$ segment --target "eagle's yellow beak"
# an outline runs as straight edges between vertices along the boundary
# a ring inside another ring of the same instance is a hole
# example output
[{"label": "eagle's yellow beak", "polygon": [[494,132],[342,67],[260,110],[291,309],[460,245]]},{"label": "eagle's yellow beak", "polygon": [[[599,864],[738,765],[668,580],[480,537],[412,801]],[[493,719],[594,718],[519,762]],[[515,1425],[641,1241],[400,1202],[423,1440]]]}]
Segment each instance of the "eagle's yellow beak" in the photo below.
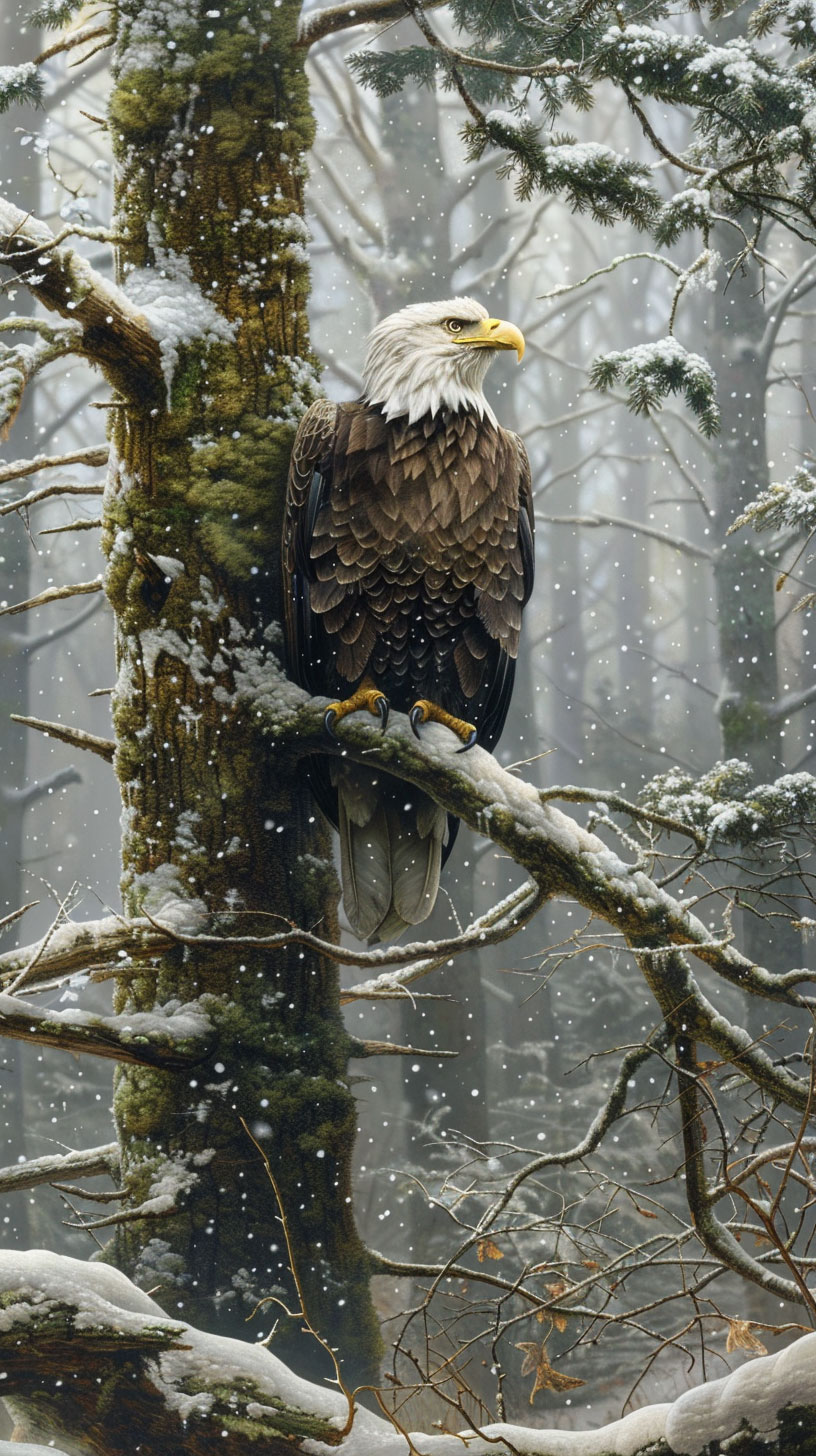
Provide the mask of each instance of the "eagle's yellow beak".
[{"label": "eagle's yellow beak", "polygon": [[489,318],[479,323],[478,332],[467,336],[459,336],[458,340],[459,344],[516,351],[518,362],[522,359],[525,349],[525,341],[521,332],[514,324],[498,319]]}]

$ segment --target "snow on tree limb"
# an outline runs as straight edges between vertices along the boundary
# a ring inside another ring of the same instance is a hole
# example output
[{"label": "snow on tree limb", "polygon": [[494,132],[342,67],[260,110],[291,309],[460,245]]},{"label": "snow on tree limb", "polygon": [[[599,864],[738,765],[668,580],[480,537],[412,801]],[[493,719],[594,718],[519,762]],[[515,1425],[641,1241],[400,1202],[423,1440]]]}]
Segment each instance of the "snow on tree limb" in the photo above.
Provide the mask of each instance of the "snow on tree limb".
[{"label": "snow on tree limb", "polygon": [[116,914],[98,920],[79,923],[70,922],[60,925],[49,934],[47,945],[38,956],[42,942],[12,950],[0,956],[0,984],[6,986],[37,957],[38,979],[49,980],[59,974],[67,975],[118,960],[124,962],[155,957],[171,947],[173,940],[171,933],[160,930],[148,920],[127,921]]},{"label": "snow on tree limb", "polygon": [[[622,1456],[719,1455],[734,1435],[761,1441],[768,1456],[781,1456],[814,1415],[812,1370],[816,1351],[816,1334],[805,1335],[778,1353],[750,1360],[728,1376],[688,1391],[672,1402],[648,1406],[595,1431],[581,1433],[497,1423],[457,1434],[411,1434],[410,1443],[392,1422],[358,1407],[349,1431],[347,1396],[296,1376],[265,1347],[209,1334],[169,1319],[154,1301],[115,1268],[40,1251],[0,1251],[0,1357],[5,1373],[4,1391],[53,1441],[70,1440],[81,1429],[87,1451],[112,1456],[131,1456],[130,1411],[139,1408],[139,1432],[148,1449],[205,1453],[217,1449],[225,1456],[241,1456],[256,1445],[268,1456],[282,1456],[293,1451],[360,1456],[460,1456],[464,1448],[473,1456]],[[62,1380],[67,1361],[73,1373],[55,1403],[49,1394],[49,1376]]]},{"label": "snow on tree limb", "polygon": [[27,600],[8,606],[0,607],[0,616],[17,614],[79,595],[93,594],[103,590],[102,578],[92,581],[52,587]]},{"label": "snow on tree limb", "polygon": [[116,1016],[102,1016],[73,1009],[69,1011],[41,1010],[16,997],[3,993],[0,997],[0,1035],[74,1053],[85,1053],[122,1062],[172,1069],[196,1064],[206,1056],[211,1042],[211,1024],[200,1004],[176,1007],[172,1011]]},{"label": "snow on tree limb", "polygon": [[54,739],[96,754],[109,763],[113,761],[116,746],[114,741],[62,724],[16,714],[10,714],[11,720],[20,724],[41,732]]},{"label": "snow on tree limb", "polygon": [[151,396],[162,388],[160,346],[143,314],[128,299],[123,291],[100,276],[80,254],[62,243],[72,230],[55,236],[45,224],[6,200],[0,200],[0,262],[14,271],[35,297],[47,308],[78,324],[81,332],[76,350],[101,368],[127,398]]},{"label": "snow on tree limb", "polygon": [[3,1194],[78,1177],[91,1177],[110,1173],[118,1161],[118,1143],[109,1143],[95,1148],[62,1154],[48,1155],[35,1159],[31,1159],[0,1169],[0,1190]]},{"label": "snow on tree limb", "polygon": [[[417,744],[404,715],[392,714],[385,736],[352,715],[339,726],[340,745],[331,745],[323,727],[324,706],[270,671],[268,678],[247,679],[245,692],[269,738],[280,749],[296,755],[317,751],[343,755],[390,772],[426,790],[444,807],[505,850],[536,882],[548,896],[563,895],[574,899],[625,936],[665,1018],[672,1024],[680,1017],[690,1033],[745,1072],[768,1092],[796,1110],[804,1110],[809,1096],[806,1083],[775,1064],[755,1039],[723,1017],[701,992],[689,968],[684,951],[702,960],[723,978],[753,995],[799,1007],[810,1007],[812,999],[794,990],[787,978],[776,977],[741,954],[727,936],[717,941],[690,910],[659,887],[637,866],[628,865],[598,839],[543,799],[535,788],[503,770],[492,757],[476,747],[466,756],[454,755],[447,730],[434,725]],[[791,971],[801,982],[812,978],[812,972]]]},{"label": "snow on tree limb", "polygon": [[[94,466],[107,464],[109,452],[107,444],[103,443],[56,456],[39,456],[32,459],[10,462],[0,467],[0,487],[25,476],[45,470],[72,464]],[[76,486],[73,482],[65,485],[43,487],[14,502],[4,501],[0,506],[0,516],[19,509],[24,509],[40,500],[56,494],[102,494],[102,486],[90,485]]]}]

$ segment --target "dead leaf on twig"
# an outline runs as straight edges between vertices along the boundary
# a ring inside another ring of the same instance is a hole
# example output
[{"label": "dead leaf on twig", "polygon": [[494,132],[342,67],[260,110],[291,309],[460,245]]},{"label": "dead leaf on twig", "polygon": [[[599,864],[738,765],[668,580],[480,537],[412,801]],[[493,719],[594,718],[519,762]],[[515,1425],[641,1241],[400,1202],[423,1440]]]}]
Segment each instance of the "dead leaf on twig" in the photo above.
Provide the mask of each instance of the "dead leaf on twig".
[{"label": "dead leaf on twig", "polygon": [[737,1349],[743,1349],[753,1354],[762,1355],[769,1354],[765,1344],[753,1333],[753,1322],[734,1318],[728,1318],[728,1333],[726,1345],[726,1352],[730,1353]]},{"label": "dead leaf on twig", "polygon": [[581,1379],[564,1374],[554,1369],[547,1358],[546,1342],[518,1342],[516,1348],[525,1353],[521,1371],[522,1376],[534,1373],[535,1377],[529,1400],[532,1406],[536,1394],[543,1388],[559,1392],[575,1389],[587,1383]]},{"label": "dead leaf on twig", "polygon": [[497,1260],[501,1260],[504,1256],[503,1252],[497,1246],[494,1241],[489,1238],[480,1238],[477,1242],[477,1255],[480,1263],[485,1261],[485,1259]]}]

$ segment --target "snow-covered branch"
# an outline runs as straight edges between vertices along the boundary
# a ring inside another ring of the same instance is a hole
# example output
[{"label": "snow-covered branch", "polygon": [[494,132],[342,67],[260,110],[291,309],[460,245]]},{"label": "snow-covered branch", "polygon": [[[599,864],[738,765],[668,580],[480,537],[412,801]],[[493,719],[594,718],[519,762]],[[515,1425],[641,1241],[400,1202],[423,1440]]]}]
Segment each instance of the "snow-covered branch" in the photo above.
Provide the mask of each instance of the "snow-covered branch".
[{"label": "snow-covered branch", "polygon": [[12,721],[41,732],[47,736],[84,750],[92,752],[109,762],[113,761],[116,746],[115,742],[70,726],[16,714],[10,714]]},{"label": "snow-covered branch", "polygon": [[81,1177],[92,1177],[104,1174],[110,1174],[118,1163],[119,1150],[117,1143],[109,1143],[95,1148],[62,1154],[49,1155],[36,1159],[32,1159],[0,1169],[0,1192],[6,1193]]},{"label": "snow-covered branch", "polygon": [[271,674],[266,684],[253,683],[250,696],[256,714],[276,750],[295,755],[318,752],[340,754],[391,773],[423,789],[477,832],[491,839],[525,869],[546,897],[571,897],[626,938],[669,1025],[687,1024],[690,1032],[790,1106],[802,1111],[808,1102],[808,1086],[772,1060],[748,1033],[728,1022],[702,994],[679,947],[705,962],[720,976],[749,993],[792,1006],[809,1007],[811,1000],[794,989],[790,979],[811,980],[809,971],[793,971],[783,979],[754,964],[732,944],[729,936],[716,940],[698,917],[658,886],[638,866],[625,863],[599,839],[544,800],[538,790],[501,768],[489,754],[476,747],[466,755],[455,754],[453,740],[444,728],[426,729],[418,744],[404,715],[392,714],[386,735],[371,728],[357,714],[343,720],[338,729],[339,744],[331,744],[323,725],[324,704]]},{"label": "snow-covered branch", "polygon": [[[15,461],[0,466],[0,487],[18,479],[44,470],[75,464],[94,466],[107,464],[109,452],[107,444],[102,443],[56,456],[37,456],[32,459]],[[16,501],[0,503],[0,515],[5,515],[17,510],[25,509],[39,501],[54,495],[69,494],[83,494],[102,495],[103,485],[82,485],[70,482],[62,485],[43,487]]]},{"label": "snow-covered branch", "polygon": [[102,1016],[73,1009],[69,1011],[40,1010],[19,998],[3,993],[0,997],[0,1035],[27,1041],[76,1054],[85,1053],[122,1062],[174,1069],[196,1064],[206,1057],[212,1038],[212,1026],[200,1004],[182,1006],[167,1014],[159,1008],[154,1014],[145,1013],[117,1016]]},{"label": "snow-covered branch", "polygon": [[12,269],[43,306],[78,325],[76,351],[104,369],[111,381],[127,397],[161,396],[164,388],[159,345],[142,313],[128,300],[124,293],[97,273],[81,255],[63,243],[70,231],[55,236],[45,224],[3,199],[0,203],[0,262]]},{"label": "snow-covered branch", "polygon": [[17,614],[79,595],[93,594],[103,590],[102,578],[91,581],[51,587],[33,597],[7,607],[0,608],[0,616]]},{"label": "snow-covered branch", "polygon": [[[39,1250],[0,1252],[0,1301],[4,1307],[0,1351],[5,1376],[4,1391],[31,1426],[58,1444],[82,1432],[84,1450],[106,1456],[130,1456],[134,1428],[151,1451],[178,1449],[196,1456],[216,1449],[225,1456],[241,1456],[256,1445],[268,1456],[291,1456],[292,1451],[359,1456],[462,1456],[569,1456],[668,1456],[677,1452],[719,1456],[733,1436],[761,1441],[767,1456],[782,1456],[811,1420],[816,1335],[806,1335],[778,1353],[749,1361],[728,1376],[686,1392],[673,1402],[646,1407],[592,1433],[557,1431],[498,1423],[455,1434],[406,1434],[394,1423],[359,1407],[350,1411],[348,1394],[298,1378],[265,1347],[210,1334],[169,1319],[154,1301],[116,1269]],[[53,1380],[61,1382],[58,1402],[52,1396]]]},{"label": "snow-covered branch", "polygon": [[124,965],[129,960],[152,958],[169,949],[174,943],[172,935],[149,920],[127,921],[118,916],[112,915],[102,919],[80,923],[67,922],[50,931],[45,946],[42,941],[0,954],[0,984],[6,987],[22,972],[36,961],[37,978],[27,977],[27,984],[31,989],[41,981],[49,981],[59,975],[67,975],[117,961]]}]

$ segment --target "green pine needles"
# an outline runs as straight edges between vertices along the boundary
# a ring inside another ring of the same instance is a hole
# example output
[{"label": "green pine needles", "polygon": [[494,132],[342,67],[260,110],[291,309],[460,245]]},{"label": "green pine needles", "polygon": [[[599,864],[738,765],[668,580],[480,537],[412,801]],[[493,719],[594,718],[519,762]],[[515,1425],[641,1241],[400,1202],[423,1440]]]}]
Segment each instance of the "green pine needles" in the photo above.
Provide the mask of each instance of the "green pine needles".
[{"label": "green pine needles", "polygon": [[620,380],[626,385],[628,406],[635,414],[646,414],[659,407],[669,394],[682,394],[689,408],[698,419],[702,433],[708,437],[717,433],[719,426],[719,412],[716,400],[716,383],[713,368],[699,355],[690,353],[672,336],[651,343],[641,344],[624,351],[611,352],[596,359],[591,367],[590,378],[593,386],[604,393]]}]

